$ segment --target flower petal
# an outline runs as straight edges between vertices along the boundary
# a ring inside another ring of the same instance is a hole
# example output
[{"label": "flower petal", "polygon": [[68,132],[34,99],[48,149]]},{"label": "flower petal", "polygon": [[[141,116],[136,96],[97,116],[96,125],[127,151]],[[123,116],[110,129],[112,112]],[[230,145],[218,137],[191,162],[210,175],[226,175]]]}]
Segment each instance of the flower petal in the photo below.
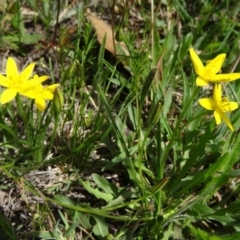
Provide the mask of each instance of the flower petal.
[{"label": "flower petal", "polygon": [[53,98],[53,93],[52,93],[49,91],[43,91],[41,95],[42,98],[45,99],[52,100]]},{"label": "flower petal", "polygon": [[199,100],[199,104],[203,107],[209,110],[215,110],[216,108],[216,106],[214,102],[211,98],[203,98]]},{"label": "flower petal", "polygon": [[230,109],[230,111],[233,111],[238,108],[238,103],[236,102],[229,102],[230,107],[229,105]]},{"label": "flower petal", "polygon": [[48,91],[49,91],[53,93],[54,92],[56,88],[60,86],[60,84],[51,84],[53,85],[50,85],[44,89]]},{"label": "flower petal", "polygon": [[221,90],[222,92],[221,84],[215,84],[213,94],[213,101],[214,101],[216,105],[220,105],[221,103],[222,98],[222,94]]},{"label": "flower petal", "polygon": [[35,91],[31,90],[29,90],[29,91],[21,93],[21,95],[28,97],[32,99],[36,99],[37,97],[37,95]]},{"label": "flower petal", "polygon": [[60,86],[60,84],[55,84],[51,85],[43,89],[43,91],[41,93],[42,98],[45,99],[52,100],[53,98],[53,92],[54,92],[56,88]]},{"label": "flower petal", "polygon": [[193,48],[190,48],[189,50],[191,59],[194,66],[195,71],[198,75],[202,75],[202,73],[203,73],[205,69],[204,70],[204,66],[200,59],[196,53]]},{"label": "flower petal", "polygon": [[40,98],[36,98],[35,100],[35,104],[38,110],[40,111],[44,111],[46,105],[44,99]]},{"label": "flower petal", "polygon": [[214,115],[217,126],[218,125],[221,123],[221,116],[220,112],[216,109],[214,112]]},{"label": "flower petal", "polygon": [[9,82],[8,78],[2,75],[0,75],[0,85],[5,87],[9,87]]},{"label": "flower petal", "polygon": [[240,79],[240,73],[230,73],[228,74],[221,74],[213,75],[208,78],[209,81],[214,82],[228,82],[233,81],[239,79]]},{"label": "flower petal", "polygon": [[29,79],[29,82],[31,80],[35,80],[39,82],[40,83],[41,83],[47,80],[48,78],[49,80],[49,76],[46,75],[39,77],[36,73],[33,78],[34,79]]},{"label": "flower petal", "polygon": [[17,93],[17,91],[13,89],[7,89],[1,94],[1,98],[0,100],[1,104],[4,104],[10,101],[15,98],[15,97]]},{"label": "flower petal", "polygon": [[221,107],[222,107],[223,112],[229,112],[233,111],[238,108],[238,103],[236,102],[225,102],[227,103],[222,103]]},{"label": "flower petal", "polygon": [[226,54],[221,54],[219,55],[209,62],[206,66],[206,71],[207,71],[209,75],[214,75],[220,72],[221,68],[226,57]]},{"label": "flower petal", "polygon": [[203,78],[199,76],[200,77],[197,77],[196,81],[196,85],[199,86],[205,86],[209,85],[209,82],[207,81]]},{"label": "flower petal", "polygon": [[227,114],[222,113],[224,112],[219,112],[219,113],[221,117],[225,123],[230,129],[232,131],[234,131],[233,127],[230,121],[226,115]]},{"label": "flower petal", "polygon": [[31,76],[34,68],[35,67],[35,63],[32,63],[30,64],[22,71],[20,75],[21,79],[23,82],[28,80]]},{"label": "flower petal", "polygon": [[7,59],[6,70],[6,74],[8,79],[12,79],[12,78],[20,76],[19,75],[18,68],[16,63],[14,59],[10,57]]},{"label": "flower petal", "polygon": [[37,79],[36,79],[25,81],[25,83],[24,83],[19,87],[19,91],[21,94],[31,90],[32,89],[36,86],[40,84],[41,83],[38,77]]}]

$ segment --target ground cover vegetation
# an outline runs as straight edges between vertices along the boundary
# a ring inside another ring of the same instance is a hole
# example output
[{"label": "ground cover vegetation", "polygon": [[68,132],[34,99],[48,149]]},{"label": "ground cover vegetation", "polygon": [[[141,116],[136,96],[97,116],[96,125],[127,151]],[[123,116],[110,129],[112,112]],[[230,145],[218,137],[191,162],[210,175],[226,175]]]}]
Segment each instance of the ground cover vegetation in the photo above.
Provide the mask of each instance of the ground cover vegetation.
[{"label": "ground cover vegetation", "polygon": [[12,240],[19,239],[95,239],[120,240],[160,239],[165,240],[196,239],[223,240],[240,239],[239,159],[240,151],[240,111],[239,107],[240,85],[240,24],[240,1],[214,1],[210,0],[194,1],[183,0],[163,1],[81,1],[75,0],[55,1],[7,0],[0,2],[1,31],[0,36],[0,217],[0,239]]}]

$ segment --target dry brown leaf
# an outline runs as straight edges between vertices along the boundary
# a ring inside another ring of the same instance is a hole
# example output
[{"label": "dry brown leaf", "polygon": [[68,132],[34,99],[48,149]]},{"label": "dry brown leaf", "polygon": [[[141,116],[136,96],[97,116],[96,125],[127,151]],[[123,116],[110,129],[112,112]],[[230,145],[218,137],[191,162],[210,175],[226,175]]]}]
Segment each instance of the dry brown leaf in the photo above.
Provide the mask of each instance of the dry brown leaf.
[{"label": "dry brown leaf", "polygon": [[[117,41],[113,38],[114,34],[112,28],[106,23],[103,20],[99,19],[92,14],[91,14],[87,16],[89,20],[92,24],[95,29],[99,43],[102,44],[105,36],[106,34],[106,37],[105,48],[113,54],[115,55],[119,54],[123,54],[124,53],[127,57],[129,54],[129,53],[126,46],[124,42],[119,42]],[[115,53],[115,49],[116,47],[116,51]],[[114,46],[115,43],[115,48]]]}]

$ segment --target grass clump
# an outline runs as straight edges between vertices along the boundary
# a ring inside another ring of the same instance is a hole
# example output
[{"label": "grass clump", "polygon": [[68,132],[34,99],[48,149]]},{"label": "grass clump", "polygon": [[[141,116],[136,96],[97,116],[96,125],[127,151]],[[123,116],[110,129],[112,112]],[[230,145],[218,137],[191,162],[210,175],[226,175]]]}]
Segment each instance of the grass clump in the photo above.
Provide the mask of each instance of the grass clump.
[{"label": "grass clump", "polygon": [[[238,103],[240,75],[238,49],[239,26],[238,21],[239,5],[237,1],[230,5],[228,1],[196,3],[185,1],[164,1],[157,5],[148,2],[116,3],[112,5],[91,4],[65,1],[65,5],[59,2],[8,1],[1,14],[2,24],[1,47],[4,51],[0,80],[1,89],[0,122],[0,183],[1,202],[0,227],[5,239],[188,239],[240,239],[239,228],[239,150],[240,138],[237,134],[240,126]],[[16,66],[23,71],[22,75],[16,72]]]}]

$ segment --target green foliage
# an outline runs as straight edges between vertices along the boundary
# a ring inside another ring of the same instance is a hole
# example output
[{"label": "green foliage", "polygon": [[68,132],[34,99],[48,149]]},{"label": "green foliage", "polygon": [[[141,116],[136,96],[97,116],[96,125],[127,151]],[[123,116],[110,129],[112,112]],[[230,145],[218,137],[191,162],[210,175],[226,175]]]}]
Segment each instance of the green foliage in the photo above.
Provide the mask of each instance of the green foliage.
[{"label": "green foliage", "polygon": [[[118,41],[123,41],[129,54],[115,56],[105,50],[105,45],[109,44],[107,35],[99,45],[91,24],[83,13],[85,7],[83,3],[69,6],[66,1],[59,6],[57,1],[16,1],[8,4],[5,12],[1,13],[2,24],[1,45],[19,55],[27,54],[26,46],[39,44],[41,38],[54,35],[57,19],[60,24],[58,45],[52,49],[54,54],[47,53],[43,58],[37,58],[38,71],[45,71],[51,78],[50,82],[60,82],[64,99],[56,112],[50,101],[44,113],[37,112],[33,107],[33,103],[26,102],[18,97],[13,101],[0,107],[0,193],[9,193],[11,188],[19,189],[19,197],[26,206],[25,211],[29,211],[31,231],[25,230],[23,224],[11,224],[11,217],[7,214],[0,213],[0,229],[4,229],[7,239],[17,239],[17,234],[24,238],[59,239],[154,239],[207,239],[211,240],[226,239],[239,239],[240,204],[238,179],[240,175],[239,167],[240,137],[238,133],[240,127],[239,109],[229,116],[236,132],[230,132],[224,124],[216,126],[212,115],[198,104],[198,100],[204,96],[212,95],[211,87],[202,89],[195,84],[196,76],[187,50],[193,46],[198,52],[204,64],[220,53],[226,53],[227,57],[222,70],[224,73],[240,71],[239,64],[239,18],[240,4],[236,1],[201,1],[200,2],[177,1],[163,1],[154,8],[154,15],[150,16],[149,1],[142,1],[138,4],[132,3],[133,9],[138,9],[138,21],[142,21],[141,29],[132,32],[133,26],[128,24],[135,19],[128,3],[119,6],[121,23],[111,22],[111,26],[118,28]],[[35,13],[30,22],[36,27],[40,22],[43,32],[27,33],[26,19],[20,10],[20,6],[30,9]],[[227,84],[223,87],[226,96],[234,101],[239,102],[239,81]],[[66,37],[64,21],[70,18],[77,22],[77,26],[71,36]],[[28,175],[34,171],[48,173],[44,180],[38,180],[38,173],[31,179]],[[97,11],[106,11],[106,7],[95,7]],[[136,39],[141,39],[141,44],[137,46]],[[5,184],[5,180],[11,182],[11,187]],[[111,13],[110,18],[114,15],[113,9],[109,8]],[[61,40],[66,40],[67,44],[61,44]],[[30,201],[34,197],[41,200]],[[56,96],[56,101],[62,96]],[[54,169],[59,171],[54,175]]]},{"label": "green foliage", "polygon": [[0,237],[4,239],[15,240],[19,239],[18,238],[13,227],[11,223],[3,213],[4,212],[0,211],[0,228],[1,232]]}]

